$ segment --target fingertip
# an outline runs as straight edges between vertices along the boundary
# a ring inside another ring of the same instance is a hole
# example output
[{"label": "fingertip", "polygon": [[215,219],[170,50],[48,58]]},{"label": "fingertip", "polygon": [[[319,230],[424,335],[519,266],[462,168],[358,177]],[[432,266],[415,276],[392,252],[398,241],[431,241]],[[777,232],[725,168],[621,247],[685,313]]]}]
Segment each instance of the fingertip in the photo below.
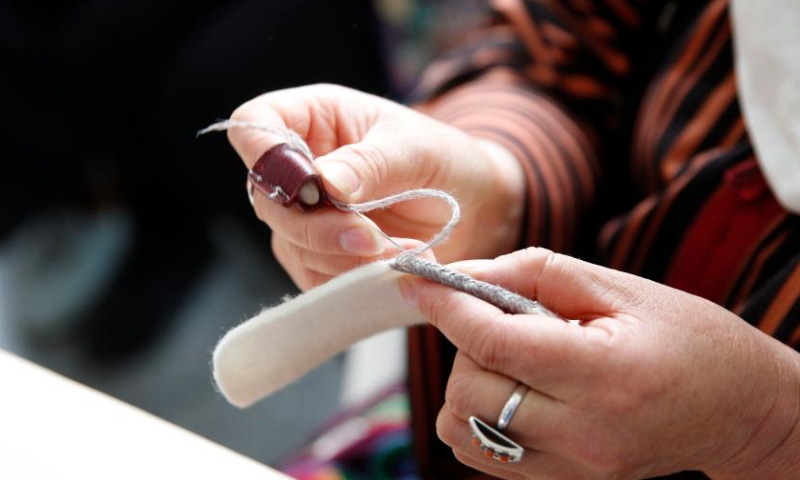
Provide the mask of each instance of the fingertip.
[{"label": "fingertip", "polygon": [[[274,109],[261,107],[252,100],[237,108],[231,115],[230,119],[219,123],[225,125],[226,133],[229,142],[248,168],[252,168],[255,163],[263,154],[276,145],[287,142],[288,136],[291,134],[282,117]],[[287,134],[279,134],[285,130]]]},{"label": "fingertip", "polygon": [[479,276],[488,270],[493,266],[493,261],[488,259],[474,259],[472,260],[466,260],[452,263],[448,265],[449,268],[473,276]]}]

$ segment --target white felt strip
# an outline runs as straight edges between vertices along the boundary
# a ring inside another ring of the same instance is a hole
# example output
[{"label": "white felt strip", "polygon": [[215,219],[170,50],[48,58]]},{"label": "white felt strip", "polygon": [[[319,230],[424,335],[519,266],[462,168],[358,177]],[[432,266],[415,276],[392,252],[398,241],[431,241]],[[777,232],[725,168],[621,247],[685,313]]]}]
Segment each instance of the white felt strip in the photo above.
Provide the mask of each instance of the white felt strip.
[{"label": "white felt strip", "polygon": [[229,402],[241,408],[248,406],[292,382],[357,341],[390,329],[425,323],[425,318],[402,298],[397,287],[397,280],[404,274],[392,269],[387,261],[380,261],[355,269],[278,306],[266,310],[228,332],[217,345],[213,358],[214,376],[219,389]]}]

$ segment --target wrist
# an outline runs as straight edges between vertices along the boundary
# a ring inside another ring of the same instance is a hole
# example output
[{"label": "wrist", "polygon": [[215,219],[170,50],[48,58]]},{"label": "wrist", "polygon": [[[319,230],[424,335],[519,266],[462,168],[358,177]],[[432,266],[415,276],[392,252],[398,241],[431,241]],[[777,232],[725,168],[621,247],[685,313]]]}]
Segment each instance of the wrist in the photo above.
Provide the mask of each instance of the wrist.
[{"label": "wrist", "polygon": [[766,478],[773,480],[795,480],[800,466],[800,355],[789,347],[771,338],[767,338],[767,344],[774,362],[776,387],[774,401],[766,402],[770,406],[763,416],[763,420],[755,431],[749,436],[744,447],[722,465],[704,472],[713,480],[748,480]]},{"label": "wrist", "polygon": [[485,154],[492,168],[494,187],[491,192],[492,202],[491,207],[486,210],[484,221],[487,225],[493,224],[498,226],[496,247],[494,252],[487,255],[491,258],[518,249],[521,243],[523,219],[525,214],[525,210],[527,183],[524,170],[518,159],[507,149],[498,143],[488,140],[477,138],[475,143]]}]

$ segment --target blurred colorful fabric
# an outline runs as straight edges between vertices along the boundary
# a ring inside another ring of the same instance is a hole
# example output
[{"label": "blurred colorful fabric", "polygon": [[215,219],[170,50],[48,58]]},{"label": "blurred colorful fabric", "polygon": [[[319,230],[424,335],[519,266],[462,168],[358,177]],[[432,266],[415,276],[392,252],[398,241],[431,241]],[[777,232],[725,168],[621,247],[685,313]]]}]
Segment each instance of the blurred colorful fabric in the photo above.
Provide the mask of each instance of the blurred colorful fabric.
[{"label": "blurred colorful fabric", "polygon": [[291,459],[281,468],[283,472],[299,480],[418,480],[411,453],[411,434],[409,424],[409,408],[407,395],[404,388],[397,386],[383,392],[367,404],[340,414],[327,425],[306,450]]}]

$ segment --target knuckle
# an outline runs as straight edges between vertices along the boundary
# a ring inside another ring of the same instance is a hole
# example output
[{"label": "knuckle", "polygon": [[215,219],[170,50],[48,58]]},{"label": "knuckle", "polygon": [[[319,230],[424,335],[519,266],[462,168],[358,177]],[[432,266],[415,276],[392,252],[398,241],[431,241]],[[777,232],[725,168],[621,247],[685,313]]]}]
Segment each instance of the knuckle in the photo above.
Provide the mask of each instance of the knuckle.
[{"label": "knuckle", "polygon": [[545,257],[545,263],[553,260],[556,256],[554,252],[544,247],[530,246],[517,252],[510,254],[520,258],[519,259],[520,263],[529,264],[536,262],[538,258]]},{"label": "knuckle", "polygon": [[346,216],[335,215],[333,216],[320,212],[303,213],[291,212],[291,224],[297,233],[299,243],[315,253],[337,255],[345,254],[340,238],[343,233],[353,228],[361,227],[356,220]]},{"label": "knuckle", "polygon": [[284,270],[286,270],[286,259],[279,245],[273,239],[271,247],[274,257]]},{"label": "knuckle", "polygon": [[287,273],[295,284],[302,290],[307,290],[310,286],[306,274],[306,268],[299,263],[293,250],[293,246],[288,242],[273,235],[271,245],[275,258],[281,266]]},{"label": "knuckle", "polygon": [[350,152],[360,159],[360,165],[356,165],[355,168],[362,170],[362,176],[365,176],[377,184],[381,183],[388,177],[389,171],[389,160],[380,147],[369,143],[362,142],[350,146]]},{"label": "knuckle", "polygon": [[265,209],[262,203],[262,200],[257,197],[256,198],[254,209],[256,217],[262,222],[266,224],[272,228],[269,221],[269,217],[266,213]]},{"label": "knuckle", "polygon": [[311,226],[311,222],[301,221],[297,225],[299,236],[299,240],[303,246],[308,248],[313,251],[317,251],[314,247],[316,240],[316,236],[314,230]]},{"label": "knuckle", "polygon": [[461,450],[457,448],[452,448],[453,455],[456,459],[456,460],[465,465],[479,470],[482,466],[472,458]]},{"label": "knuckle", "polygon": [[557,267],[559,260],[559,255],[548,249],[541,247],[528,247],[524,249],[507,255],[505,259],[510,265],[508,266],[511,271],[519,271],[526,272],[530,277],[533,286],[532,297],[535,300],[538,296],[538,280],[544,277],[546,273]]},{"label": "knuckle", "polygon": [[307,290],[314,287],[324,284],[332,278],[330,275],[323,274],[314,270],[309,269],[305,268],[307,283],[306,281],[307,287],[302,290]]},{"label": "knuckle", "polygon": [[632,468],[629,460],[630,454],[623,449],[607,450],[589,459],[589,463],[594,471],[598,473],[598,477],[603,480],[620,480],[628,478]]},{"label": "knuckle", "polygon": [[297,238],[297,242],[311,252],[320,254],[325,253],[332,253],[339,250],[337,235],[343,228],[338,224],[329,222],[328,219],[319,219],[314,213],[308,214],[303,214],[292,212],[291,224]]},{"label": "knuckle", "polygon": [[615,279],[600,275],[596,272],[585,272],[584,274],[588,276],[591,285],[598,289],[596,294],[598,299],[604,304],[613,312],[620,312],[628,311],[641,305],[644,301],[644,297],[631,285],[624,279]]},{"label": "knuckle", "polygon": [[436,421],[436,433],[440,440],[446,444],[452,447],[456,446],[458,442],[458,427],[452,415],[450,415],[446,408],[441,409]]},{"label": "knuckle", "polygon": [[290,273],[290,277],[295,284],[302,293],[314,287],[313,286],[308,278],[304,275],[296,275]]},{"label": "knuckle", "polygon": [[477,363],[487,370],[498,372],[503,370],[506,364],[506,360],[511,354],[508,350],[511,346],[508,329],[503,326],[502,318],[499,322],[492,322],[475,333],[472,344],[469,350]]},{"label": "knuckle", "polygon": [[281,266],[300,287],[304,290],[325,282],[330,277],[325,274],[316,270],[317,265],[312,261],[311,252],[273,234],[272,239],[272,250],[276,259]]},{"label": "knuckle", "polygon": [[288,242],[282,239],[276,235],[272,235],[271,242],[271,247],[274,255],[282,267],[286,270],[293,264],[290,252],[291,246]]},{"label": "knuckle", "polygon": [[318,284],[314,277],[315,273],[310,270],[305,268],[301,268],[299,274],[295,275],[290,275],[297,285],[301,292],[304,292],[313,288]]},{"label": "knuckle", "polygon": [[[544,259],[541,263],[541,267],[537,275],[538,279],[544,277],[554,270],[562,269],[564,266],[563,261],[559,255],[549,250],[537,249],[536,254],[540,255],[544,255]],[[529,255],[534,255],[534,253],[530,251]]]},{"label": "knuckle", "polygon": [[471,460],[468,456],[459,450],[453,447],[452,452],[454,457],[460,462],[466,464]]},{"label": "knuckle", "polygon": [[256,190],[254,196],[255,199],[253,207],[256,217],[274,231],[283,232],[287,232],[286,228],[280,220],[281,216],[278,208],[284,208],[268,198],[258,190]]},{"label": "knuckle", "polygon": [[315,260],[313,253],[306,249],[292,244],[292,251],[293,261],[305,268],[312,270],[318,271],[319,266]]},{"label": "knuckle", "polygon": [[617,416],[619,418],[627,418],[633,416],[640,416],[644,410],[648,408],[656,399],[661,398],[667,393],[666,388],[660,387],[656,387],[645,379],[643,379],[638,375],[634,374],[628,382],[631,382],[627,388],[623,388],[606,401],[606,405],[611,415]]},{"label": "knuckle", "polygon": [[445,401],[451,412],[457,417],[465,419],[474,413],[472,401],[474,377],[469,375],[452,373],[445,392]]},{"label": "knuckle", "polygon": [[420,307],[425,317],[430,321],[433,326],[438,326],[441,320],[446,314],[449,308],[449,300],[447,296],[422,296],[419,300]]}]

